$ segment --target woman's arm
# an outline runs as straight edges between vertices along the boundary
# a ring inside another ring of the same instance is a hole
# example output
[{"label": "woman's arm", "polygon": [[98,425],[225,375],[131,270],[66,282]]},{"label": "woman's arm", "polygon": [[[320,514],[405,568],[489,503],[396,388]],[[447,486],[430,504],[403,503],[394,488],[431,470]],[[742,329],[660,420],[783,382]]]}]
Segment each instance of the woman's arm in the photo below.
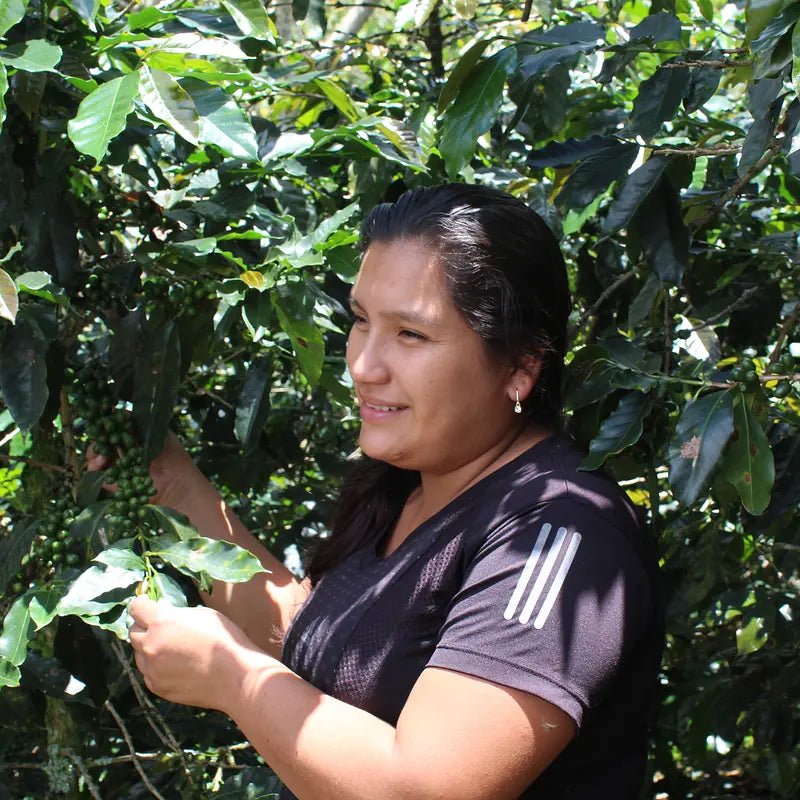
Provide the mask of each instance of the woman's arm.
[{"label": "woman's arm", "polygon": [[216,708],[229,714],[262,756],[300,800],[400,800],[475,800],[516,798],[564,748],[575,734],[575,724],[565,712],[536,696],[446,669],[424,669],[405,705],[396,728],[362,710],[324,694],[258,648],[228,620],[208,609],[179,609],[138,597],[130,608],[136,623],[130,634],[137,662],[149,688],[167,699],[188,704]]}]

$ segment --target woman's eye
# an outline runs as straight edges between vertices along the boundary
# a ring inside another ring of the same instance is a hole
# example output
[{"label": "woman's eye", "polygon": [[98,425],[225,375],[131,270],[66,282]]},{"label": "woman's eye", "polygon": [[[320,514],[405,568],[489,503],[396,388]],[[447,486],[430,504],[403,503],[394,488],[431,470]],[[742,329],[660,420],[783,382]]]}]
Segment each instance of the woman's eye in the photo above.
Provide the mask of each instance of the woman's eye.
[{"label": "woman's eye", "polygon": [[424,340],[427,338],[418,332],[406,329],[400,330],[400,335],[404,338],[415,340]]},{"label": "woman's eye", "polygon": [[351,323],[355,325],[356,324],[362,324],[367,322],[366,318],[362,315],[351,312]]}]

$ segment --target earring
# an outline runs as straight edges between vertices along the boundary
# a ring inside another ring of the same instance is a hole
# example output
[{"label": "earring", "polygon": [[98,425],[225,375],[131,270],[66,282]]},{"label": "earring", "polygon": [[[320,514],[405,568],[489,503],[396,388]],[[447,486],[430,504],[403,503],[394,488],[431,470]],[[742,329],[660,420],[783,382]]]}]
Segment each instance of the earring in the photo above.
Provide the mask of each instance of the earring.
[{"label": "earring", "polygon": [[520,402],[518,390],[515,390],[515,394],[516,398],[514,406],[514,413],[518,414],[522,413],[522,407]]}]

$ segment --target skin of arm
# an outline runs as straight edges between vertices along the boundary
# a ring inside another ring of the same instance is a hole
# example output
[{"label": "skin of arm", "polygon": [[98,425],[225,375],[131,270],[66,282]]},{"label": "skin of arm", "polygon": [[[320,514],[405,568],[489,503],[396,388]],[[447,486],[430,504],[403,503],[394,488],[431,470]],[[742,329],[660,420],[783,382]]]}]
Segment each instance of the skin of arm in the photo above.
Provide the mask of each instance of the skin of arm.
[{"label": "skin of arm", "polygon": [[425,669],[412,690],[395,728],[367,712],[322,693],[254,644],[243,631],[223,615],[209,608],[177,608],[139,596],[130,607],[135,622],[130,635],[138,666],[149,689],[174,702],[218,709],[228,714],[284,782],[302,800],[475,800],[516,798],[568,744],[577,730],[568,714],[537,696],[439,667]]}]

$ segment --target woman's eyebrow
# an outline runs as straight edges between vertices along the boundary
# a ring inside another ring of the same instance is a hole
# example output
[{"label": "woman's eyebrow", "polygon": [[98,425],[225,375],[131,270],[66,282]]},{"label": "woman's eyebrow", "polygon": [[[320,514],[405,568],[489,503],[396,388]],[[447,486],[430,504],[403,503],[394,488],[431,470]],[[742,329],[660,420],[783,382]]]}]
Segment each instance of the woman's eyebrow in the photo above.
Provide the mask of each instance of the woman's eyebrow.
[{"label": "woman's eyebrow", "polygon": [[[383,311],[379,312],[379,316],[386,318],[396,319],[410,324],[435,328],[440,326],[440,322],[434,318],[414,310],[399,310]],[[349,300],[351,307],[355,310],[363,311],[365,310],[359,301],[351,293]]]}]

